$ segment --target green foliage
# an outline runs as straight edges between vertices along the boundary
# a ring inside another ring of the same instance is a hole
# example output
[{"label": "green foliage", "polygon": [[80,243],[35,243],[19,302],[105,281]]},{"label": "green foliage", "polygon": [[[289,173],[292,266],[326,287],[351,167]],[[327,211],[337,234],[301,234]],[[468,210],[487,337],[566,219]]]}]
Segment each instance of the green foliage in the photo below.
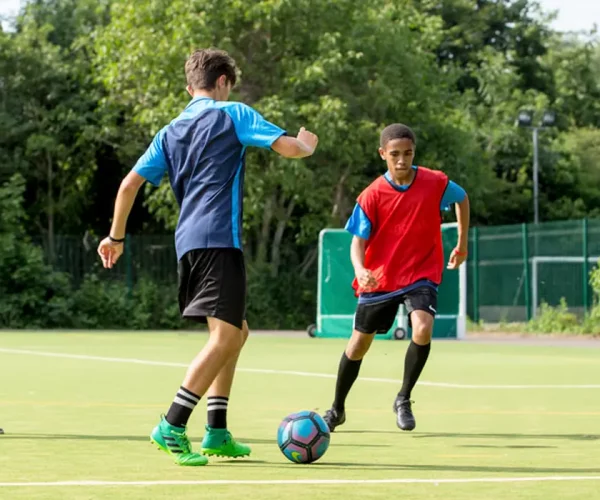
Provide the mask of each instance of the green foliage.
[{"label": "green foliage", "polygon": [[30,239],[26,236],[23,225],[26,218],[22,204],[25,187],[24,179],[18,174],[12,177],[10,181],[0,186],[0,245],[0,298],[0,327],[22,328],[26,327],[33,328],[68,326],[70,322],[70,285],[66,275],[55,272],[45,263],[42,250],[31,243]]},{"label": "green foliage", "polygon": [[25,233],[23,224],[26,218],[22,204],[25,181],[21,176],[16,175],[0,188],[0,258],[0,328],[86,328],[109,329],[177,329],[187,325],[180,320],[176,297],[176,287],[165,287],[141,278],[131,294],[123,282],[102,281],[93,274],[87,276],[80,288],[73,290],[68,274],[55,272],[45,261],[44,253],[40,247],[32,243]]},{"label": "green foliage", "polygon": [[180,318],[176,298],[176,287],[165,288],[145,279],[140,280],[136,285],[131,295],[124,283],[117,281],[103,281],[94,275],[90,275],[84,281],[81,286],[74,294],[72,298],[73,327],[85,329],[111,329],[140,330],[179,329],[187,325]]},{"label": "green foliage", "polygon": [[550,306],[546,303],[542,303],[536,317],[529,321],[525,327],[525,331],[532,333],[571,333],[579,331],[579,323],[576,315],[570,312],[565,299],[563,298],[558,306],[554,307]]},{"label": "green foliage", "polygon": [[590,278],[589,283],[593,291],[594,297],[593,307],[589,313],[585,317],[580,320],[576,315],[568,311],[568,307],[565,298],[561,300],[560,305],[556,307],[552,307],[545,303],[543,303],[537,316],[526,325],[525,330],[534,333],[562,333],[583,334],[600,335],[600,267],[596,266],[590,273]]},{"label": "green foliage", "polygon": [[588,333],[596,335],[600,335],[600,261],[596,267],[590,272],[590,285],[593,291],[594,297],[593,302],[593,306],[589,314],[585,319],[582,326],[583,333]]},{"label": "green foliage", "polygon": [[315,312],[316,288],[314,279],[299,276],[291,270],[283,271],[277,280],[271,279],[269,267],[264,264],[248,267],[248,295],[247,318],[250,328],[271,329],[302,329],[314,322]]},{"label": "green foliage", "polygon": [[[520,108],[557,110],[558,126],[540,133],[541,220],[554,220],[600,215],[600,48],[597,35],[583,39],[554,33],[534,0],[420,0],[363,2],[359,0],[221,0],[38,0],[25,3],[13,31],[0,33],[0,184],[21,175],[8,189],[21,189],[22,211],[7,196],[0,226],[6,255],[0,257],[3,292],[12,296],[0,305],[3,324],[24,324],[34,321],[56,325],[177,326],[174,292],[165,303],[153,284],[139,281],[133,295],[141,305],[136,311],[123,285],[88,279],[80,290],[71,290],[69,280],[46,265],[54,261],[54,234],[105,234],[119,180],[143,152],[154,134],[188,103],[182,66],[191,49],[216,45],[230,51],[241,68],[241,81],[233,97],[253,106],[293,134],[304,124],[320,136],[319,154],[305,161],[284,160],[267,151],[248,151],[245,193],[244,246],[249,268],[251,299],[248,311],[253,326],[304,327],[314,314],[314,283],[317,234],[324,227],[341,227],[351,212],[357,194],[384,169],[377,152],[378,131],[389,122],[408,122],[418,134],[417,163],[444,170],[469,192],[474,224],[510,224],[532,220],[532,151],[530,131],[513,126]],[[157,189],[148,187],[130,218],[129,230],[162,233],[175,228],[178,210],[166,181]],[[113,315],[93,300],[94,292],[115,310]],[[45,256],[26,237],[44,240]]]}]

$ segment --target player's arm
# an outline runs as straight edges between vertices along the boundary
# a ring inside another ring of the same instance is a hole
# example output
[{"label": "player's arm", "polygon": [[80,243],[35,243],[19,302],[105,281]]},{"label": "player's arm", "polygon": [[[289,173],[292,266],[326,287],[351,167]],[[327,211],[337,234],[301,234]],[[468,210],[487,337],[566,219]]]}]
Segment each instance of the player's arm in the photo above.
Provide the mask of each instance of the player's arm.
[{"label": "player's arm", "polygon": [[241,103],[231,103],[224,108],[234,122],[239,141],[245,146],[251,146],[271,149],[286,158],[303,158],[313,154],[318,144],[318,137],[304,128],[301,128],[296,137],[290,137],[286,135],[286,131],[274,124],[264,119],[261,114],[249,106]]},{"label": "player's arm", "polygon": [[366,269],[364,265],[367,240],[364,239],[358,236],[353,236],[351,244],[351,261],[355,271],[355,275],[361,288],[366,289],[376,286],[377,282],[370,270]]},{"label": "player's arm", "polygon": [[468,196],[464,189],[454,182],[450,181],[447,187],[442,203],[445,208],[454,203],[458,229],[457,227],[458,239],[457,244],[455,248],[452,252],[448,264],[448,269],[456,269],[467,259],[468,253],[468,237],[470,221],[470,205]]},{"label": "player's arm", "polygon": [[349,220],[347,221],[345,229],[353,235],[350,254],[352,264],[354,268],[356,277],[360,286],[364,289],[376,286],[377,282],[370,270],[366,269],[364,265],[366,248],[367,242],[371,235],[372,225],[370,220],[367,216],[362,207],[357,203]]},{"label": "player's arm", "polygon": [[302,127],[296,137],[280,136],[271,146],[274,151],[286,158],[302,158],[310,156],[314,153],[318,143],[318,136]]},{"label": "player's arm", "polygon": [[457,249],[462,253],[467,253],[468,249],[468,237],[470,222],[470,204],[468,196],[466,193],[463,200],[455,205],[455,211],[458,224],[458,238]]},{"label": "player's arm", "polygon": [[139,190],[146,180],[132,169],[122,181],[117,194],[114,210],[113,219],[109,235],[99,245],[98,252],[105,268],[112,268],[123,252],[127,221]]},{"label": "player's arm", "polygon": [[162,148],[163,129],[156,135],[148,149],[138,161],[135,166],[122,181],[116,198],[112,225],[109,235],[99,243],[98,252],[105,268],[112,268],[123,252],[127,221],[140,188],[146,180],[157,186],[167,169],[166,160]]}]

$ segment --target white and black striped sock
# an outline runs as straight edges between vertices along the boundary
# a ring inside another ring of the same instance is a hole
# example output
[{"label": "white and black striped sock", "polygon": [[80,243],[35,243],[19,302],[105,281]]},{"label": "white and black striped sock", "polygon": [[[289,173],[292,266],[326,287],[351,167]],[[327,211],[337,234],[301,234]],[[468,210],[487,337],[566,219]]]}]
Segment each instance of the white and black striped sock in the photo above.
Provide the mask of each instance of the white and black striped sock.
[{"label": "white and black striped sock", "polygon": [[179,427],[185,427],[194,409],[200,400],[200,396],[197,395],[183,387],[180,387],[165,418],[171,425]]},{"label": "white and black striped sock", "polygon": [[216,429],[227,429],[227,411],[229,398],[221,396],[213,396],[207,398],[207,422],[210,427]]}]

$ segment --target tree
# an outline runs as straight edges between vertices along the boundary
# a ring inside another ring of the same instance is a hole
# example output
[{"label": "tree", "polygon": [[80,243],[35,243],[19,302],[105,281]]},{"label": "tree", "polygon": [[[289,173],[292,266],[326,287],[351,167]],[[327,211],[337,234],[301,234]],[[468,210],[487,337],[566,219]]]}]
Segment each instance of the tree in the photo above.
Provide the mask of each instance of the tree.
[{"label": "tree", "polygon": [[91,7],[93,2],[81,3],[57,0],[52,2],[37,1],[27,5],[17,24],[16,33],[0,33],[0,113],[0,181],[5,180],[16,172],[22,172],[26,179],[29,219],[38,232],[45,234],[50,260],[55,252],[55,235],[57,231],[65,232],[81,226],[80,214],[89,201],[87,190],[95,172],[97,148],[95,107],[99,98],[98,87],[94,85],[89,72],[90,62],[85,49],[75,41],[98,22],[89,19],[86,29],[76,18],[86,6]]}]

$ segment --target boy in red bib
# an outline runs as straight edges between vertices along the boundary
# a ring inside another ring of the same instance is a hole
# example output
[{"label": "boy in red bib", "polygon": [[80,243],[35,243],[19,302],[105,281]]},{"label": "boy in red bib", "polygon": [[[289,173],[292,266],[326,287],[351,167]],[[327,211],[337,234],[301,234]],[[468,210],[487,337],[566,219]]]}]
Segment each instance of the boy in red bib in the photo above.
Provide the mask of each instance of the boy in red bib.
[{"label": "boy in red bib", "polygon": [[451,204],[455,204],[458,223],[458,242],[450,257],[447,269],[456,269],[466,260],[469,222],[469,201],[465,191],[441,172],[413,165],[416,141],[413,131],[405,125],[393,124],[382,130],[379,151],[381,157],[387,164],[387,172],[378,178],[361,193],[346,228],[353,236],[351,247],[351,258],[356,277],[353,283],[358,299],[352,335],[340,362],[333,405],[324,416],[331,431],[345,422],[345,400],[358,375],[362,359],[368,351],[376,333],[385,333],[392,327],[400,304],[404,303],[412,329],[412,339],[406,354],[402,387],[393,404],[398,427],[403,430],[414,430],[416,423],[412,412],[410,396],[428,358],[437,303],[437,289],[441,281],[444,262],[441,234],[441,209],[447,210]]}]

